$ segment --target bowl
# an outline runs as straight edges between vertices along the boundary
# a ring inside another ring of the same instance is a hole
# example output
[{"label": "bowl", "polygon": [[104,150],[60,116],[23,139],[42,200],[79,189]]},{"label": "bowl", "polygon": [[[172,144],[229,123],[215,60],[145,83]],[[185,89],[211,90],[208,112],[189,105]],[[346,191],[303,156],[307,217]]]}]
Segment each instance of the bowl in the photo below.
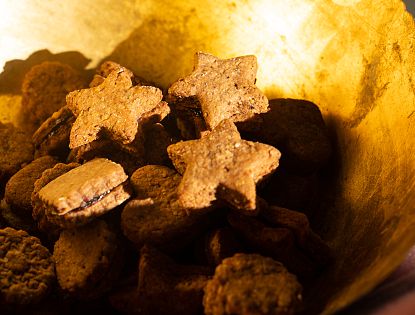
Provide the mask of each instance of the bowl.
[{"label": "bowl", "polygon": [[324,174],[323,193],[318,209],[319,216],[314,225],[334,250],[336,261],[313,285],[305,301],[309,313],[331,314],[348,305],[375,287],[397,267],[415,242],[415,88],[414,21],[400,0],[281,0],[173,1],[161,0],[119,1],[102,0],[44,1],[28,0],[2,3],[0,23],[0,65],[5,65],[0,77],[0,120],[17,124],[20,106],[20,86],[23,75],[31,66],[45,60],[60,60],[80,69],[95,67],[102,60],[111,59],[131,68],[139,75],[165,88],[177,79],[191,72],[194,52],[205,51],[223,58],[252,54],[257,55],[259,67],[257,84],[269,98],[284,97],[307,99],[319,104],[337,150],[333,162]]}]

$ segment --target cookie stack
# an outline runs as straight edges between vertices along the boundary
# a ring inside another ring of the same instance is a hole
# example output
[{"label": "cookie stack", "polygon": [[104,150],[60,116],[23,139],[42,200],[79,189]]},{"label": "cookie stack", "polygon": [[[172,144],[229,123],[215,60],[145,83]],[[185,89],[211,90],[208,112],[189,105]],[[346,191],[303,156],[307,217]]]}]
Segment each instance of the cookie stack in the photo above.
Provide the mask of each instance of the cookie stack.
[{"label": "cookie stack", "polygon": [[87,87],[79,74],[69,66],[54,62],[37,65],[26,75],[23,86],[23,106],[27,113],[23,128],[0,124],[1,141],[0,178],[2,186],[1,221],[0,280],[0,307],[10,312],[16,308],[29,312],[54,311],[52,300],[65,305],[68,315],[87,308],[95,312],[137,314],[293,314],[301,309],[302,286],[314,280],[331,261],[330,248],[312,229],[307,216],[313,216],[319,172],[329,160],[332,150],[325,125],[318,107],[309,101],[285,99],[268,100],[255,84],[257,65],[255,56],[244,56],[223,60],[200,51],[195,56],[195,65],[192,73],[172,84],[165,93],[115,62],[107,61],[101,65]]}]

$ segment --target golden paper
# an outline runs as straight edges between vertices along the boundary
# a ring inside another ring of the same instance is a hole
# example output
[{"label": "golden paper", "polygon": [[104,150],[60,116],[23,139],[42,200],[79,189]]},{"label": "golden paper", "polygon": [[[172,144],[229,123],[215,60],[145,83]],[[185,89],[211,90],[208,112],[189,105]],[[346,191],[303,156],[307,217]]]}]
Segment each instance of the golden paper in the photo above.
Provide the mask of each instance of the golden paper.
[{"label": "golden paper", "polygon": [[16,122],[20,101],[19,89],[24,72],[33,64],[46,60],[62,60],[80,68],[88,65],[90,69],[105,59],[111,59],[131,68],[139,75],[164,87],[191,71],[194,51],[202,50],[224,58],[253,53],[258,57],[259,68],[257,85],[270,97],[305,98],[318,104],[332,133],[337,149],[336,159],[327,175],[324,195],[321,206],[320,231],[335,251],[336,261],[330,270],[318,279],[305,300],[310,311],[331,314],[348,305],[376,286],[401,262],[408,250],[415,242],[415,54],[415,23],[400,0],[287,0],[196,1],[146,0],[128,1],[94,0],[48,1],[36,0],[0,1],[0,65],[5,64],[5,70],[0,76],[0,120]]}]

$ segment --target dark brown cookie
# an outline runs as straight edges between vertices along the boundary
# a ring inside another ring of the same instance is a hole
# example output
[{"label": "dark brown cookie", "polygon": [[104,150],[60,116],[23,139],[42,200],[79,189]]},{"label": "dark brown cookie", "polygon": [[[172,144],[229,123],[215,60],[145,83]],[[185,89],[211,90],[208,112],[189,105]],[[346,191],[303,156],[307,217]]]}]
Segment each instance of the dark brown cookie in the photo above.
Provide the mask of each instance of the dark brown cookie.
[{"label": "dark brown cookie", "polygon": [[275,227],[267,225],[257,218],[246,216],[235,213],[228,213],[228,221],[237,234],[242,238],[245,243],[251,246],[254,251],[282,262],[290,272],[292,272],[305,280],[314,276],[317,270],[318,265],[312,260],[298,247],[294,233],[290,229],[283,227]]},{"label": "dark brown cookie", "polygon": [[281,166],[293,173],[298,174],[309,174],[314,172],[326,164],[330,157],[332,152],[332,148],[330,140],[328,136],[328,131],[318,106],[311,102],[303,100],[287,99],[274,99],[269,102],[270,111],[260,114],[255,118],[260,120],[258,126],[258,130],[244,134],[248,139],[252,139],[272,145],[279,149],[282,153]]},{"label": "dark brown cookie", "polygon": [[323,266],[330,262],[332,255],[330,248],[311,228],[307,217],[302,213],[284,208],[273,206],[262,208],[260,213],[261,217],[264,217],[266,221],[274,226],[287,228],[292,231],[296,238],[296,242],[301,249],[318,265]]},{"label": "dark brown cookie", "polygon": [[69,107],[77,118],[71,129],[70,140],[70,148],[74,148],[91,142],[99,138],[99,133],[103,132],[112,139],[122,144],[126,144],[130,143],[135,139],[140,123],[140,118],[147,117],[150,113],[154,116],[160,116],[164,113],[169,110],[167,103],[161,101],[163,96],[161,91],[157,88],[149,86],[133,86],[131,79],[131,72],[124,68],[118,70],[112,71],[102,83],[95,87],[76,91],[69,93],[66,100]]},{"label": "dark brown cookie", "polygon": [[210,209],[204,208],[198,209],[198,211],[191,211],[181,206],[178,199],[177,189],[182,177],[175,171],[164,166],[150,165],[138,169],[132,176],[130,180],[137,199],[131,200],[124,208],[121,215],[121,224],[124,235],[134,243],[139,249],[145,244],[149,244],[170,252],[182,248],[205,230],[209,225],[209,217],[207,213]]},{"label": "dark brown cookie", "polygon": [[260,188],[259,195],[265,199],[268,203],[290,209],[303,212],[308,215],[312,213],[313,203],[316,200],[318,192],[318,187],[319,183],[317,174],[307,175],[303,176],[291,173],[280,167],[276,171],[267,181],[264,186]]},{"label": "dark brown cookie", "polygon": [[0,229],[0,307],[33,304],[41,300],[50,290],[55,278],[54,267],[49,251],[41,245],[40,241],[35,237],[30,236],[24,231],[18,231],[11,228]]},{"label": "dark brown cookie", "polygon": [[178,100],[168,105],[172,108],[172,113],[175,119],[176,125],[180,132],[183,139],[189,140],[201,138],[202,134],[208,130],[208,129],[204,120],[199,101],[196,98],[191,97],[179,100]]},{"label": "dark brown cookie", "polygon": [[36,224],[33,219],[27,216],[20,215],[11,209],[10,204],[9,206],[3,198],[0,203],[0,213],[2,220],[6,226],[11,227],[17,230],[23,230],[33,235],[37,235],[37,228]]},{"label": "dark brown cookie", "polygon": [[44,62],[31,68],[25,76],[22,85],[22,116],[23,122],[28,131],[32,133],[39,128],[42,123],[55,112],[65,105],[65,101],[66,95],[70,92],[81,88],[85,86],[85,82],[81,77],[79,73],[68,65],[57,62]]},{"label": "dark brown cookie", "polygon": [[175,167],[184,176],[178,188],[179,199],[182,205],[187,208],[197,208],[208,207],[215,201],[217,197],[226,201],[233,207],[245,213],[253,214],[257,213],[256,204],[256,184],[265,176],[272,173],[278,166],[280,153],[275,147],[259,143],[242,140],[234,124],[227,120],[220,123],[213,131],[208,132],[202,139],[179,142],[168,147],[168,153]]},{"label": "dark brown cookie", "polygon": [[96,140],[87,144],[72,149],[68,157],[68,161],[83,164],[88,161],[98,158],[105,158],[122,165],[127,174],[131,175],[138,168],[145,165],[145,150],[140,148],[133,149],[131,145],[127,148],[109,139],[103,139],[101,140]]},{"label": "dark brown cookie", "polygon": [[227,314],[231,315],[289,315],[294,314],[301,304],[302,296],[302,287],[298,282],[295,276],[289,273],[282,264],[272,259],[255,254],[236,254],[235,256],[225,259],[216,269],[213,279],[209,281],[206,287],[203,302],[206,315],[223,315]]},{"label": "dark brown cookie", "polygon": [[111,210],[122,203],[130,197],[127,180],[128,177],[123,170],[122,166],[109,160],[101,158],[97,158],[69,171],[63,175],[50,182],[39,191],[39,198],[46,208],[45,211],[48,220],[62,227],[73,227],[88,223],[93,219]]},{"label": "dark brown cookie", "polygon": [[46,205],[40,200],[39,195],[39,191],[50,182],[73,169],[81,165],[77,163],[72,163],[68,164],[58,163],[52,168],[45,170],[39,178],[35,181],[33,191],[31,195],[31,202],[33,210],[32,215],[33,219],[37,222],[38,229],[49,237],[55,239],[58,237],[59,233],[62,228],[60,226],[53,223],[48,220],[45,212],[46,210]]},{"label": "dark brown cookie", "polygon": [[203,310],[202,301],[204,288],[210,277],[210,269],[202,266],[178,265],[167,256],[155,249],[146,246],[141,249],[140,256],[139,271],[138,294],[138,305],[135,314],[182,315],[188,315],[201,314]]},{"label": "dark brown cookie", "polygon": [[224,259],[232,256],[237,253],[243,252],[243,245],[236,236],[232,229],[226,227],[211,231],[205,236],[204,245],[204,250],[207,262],[212,266],[216,266],[220,264]]},{"label": "dark brown cookie", "polygon": [[75,117],[66,105],[49,117],[50,118],[46,119],[33,135],[32,140],[35,147],[35,158],[46,155],[58,156],[63,162],[69,153],[69,136],[72,125],[75,120]]},{"label": "dark brown cookie", "polygon": [[20,169],[24,165],[33,160],[33,146],[30,137],[30,135],[22,130],[15,127],[11,124],[4,124],[0,122],[0,191],[1,189],[0,195],[2,195],[4,186],[10,177]]},{"label": "dark brown cookie", "polygon": [[31,195],[34,189],[34,184],[38,178],[42,175],[43,171],[52,167],[58,162],[52,156],[44,156],[35,160],[24,167],[11,177],[6,186],[5,195],[5,201],[17,215],[25,217],[32,218],[32,212]]},{"label": "dark brown cookie", "polygon": [[53,257],[56,265],[56,271],[59,284],[63,291],[80,299],[93,299],[99,297],[110,289],[113,283],[120,273],[122,265],[122,248],[116,234],[104,220],[98,220],[77,229],[64,230],[61,234],[54,247]]},{"label": "dark brown cookie", "polygon": [[167,147],[173,143],[177,142],[167,131],[162,124],[156,123],[145,127],[144,133],[145,137],[145,142],[144,146],[145,152],[145,163],[149,165],[163,165],[168,166],[172,164],[168,156],[167,151]]},{"label": "dark brown cookie", "polygon": [[257,66],[257,61],[255,56],[244,56],[223,60],[209,54],[198,52],[195,56],[195,61],[193,73],[188,76],[177,81],[169,88],[168,92],[170,101],[195,96],[199,100],[204,118],[209,129],[212,130],[223,120],[228,119],[234,122],[247,120],[255,114],[266,112],[268,108],[268,101],[266,97],[255,85]]}]

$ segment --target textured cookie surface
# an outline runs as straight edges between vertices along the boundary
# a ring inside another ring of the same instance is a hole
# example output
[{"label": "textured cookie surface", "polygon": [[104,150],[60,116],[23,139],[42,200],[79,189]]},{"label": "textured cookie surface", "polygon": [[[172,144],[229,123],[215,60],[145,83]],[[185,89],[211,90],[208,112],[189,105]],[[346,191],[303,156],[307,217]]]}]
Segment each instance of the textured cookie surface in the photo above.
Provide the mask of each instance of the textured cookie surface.
[{"label": "textured cookie surface", "polygon": [[35,182],[42,174],[45,170],[54,166],[57,162],[52,156],[44,156],[33,161],[20,170],[10,178],[6,186],[5,197],[6,202],[17,212],[23,215],[32,216],[31,195],[33,191]]},{"label": "textured cookie surface", "polygon": [[20,169],[23,164],[30,162],[33,158],[33,146],[29,135],[22,130],[15,127],[11,124],[4,124],[0,122],[0,187],[5,184],[6,180]]},{"label": "textured cookie surface", "polygon": [[124,234],[128,238],[139,248],[147,243],[169,251],[175,250],[190,242],[196,235],[201,233],[206,227],[208,220],[204,214],[207,209],[197,209],[204,213],[188,212],[186,208],[182,207],[178,200],[177,191],[178,186],[181,180],[181,176],[175,171],[167,167],[155,165],[149,165],[139,169],[131,176],[131,183],[136,195],[136,199],[130,201],[123,210],[121,217],[121,223]]},{"label": "textured cookie surface", "polygon": [[183,206],[190,208],[200,208],[210,206],[217,196],[225,200],[238,210],[253,213],[256,208],[256,183],[266,175],[271,173],[278,167],[280,153],[277,149],[271,146],[259,143],[242,140],[234,124],[230,121],[226,120],[199,140],[194,140],[179,142],[168,147],[168,153],[178,171],[184,175],[179,187],[179,197]]},{"label": "textured cookie surface", "polygon": [[113,232],[105,221],[100,220],[76,229],[64,230],[55,244],[53,255],[56,265],[56,271],[59,284],[61,288],[72,295],[85,299],[94,298],[99,296],[110,288],[111,283],[111,279],[107,279],[109,273],[114,272],[113,268],[119,268],[119,265],[114,264],[116,257],[119,252],[119,245],[116,234]]},{"label": "textured cookie surface", "polygon": [[41,245],[39,239],[28,235],[25,231],[18,231],[11,228],[0,229],[0,305],[18,305],[35,303],[42,299],[50,290],[55,278],[54,267],[49,251]]},{"label": "textured cookie surface", "polygon": [[296,277],[288,272],[282,264],[272,259],[255,254],[237,254],[232,257],[225,259],[216,269],[213,279],[208,282],[205,291],[204,302],[205,314],[210,315],[222,315],[226,314],[233,315],[243,314],[260,315],[283,315],[294,314],[300,303],[302,287],[297,281]]},{"label": "textured cookie surface", "polygon": [[161,103],[162,97],[162,92],[157,88],[149,86],[133,86],[131,79],[130,72],[123,68],[118,70],[112,71],[104,81],[96,87],[75,91],[69,94],[66,99],[69,107],[77,118],[71,129],[70,140],[70,148],[74,148],[88,143],[98,139],[98,135],[101,130],[105,132],[114,140],[124,144],[131,143],[136,136],[140,118],[157,107]]},{"label": "textured cookie surface", "polygon": [[204,118],[208,127],[211,129],[215,128],[222,120],[228,119],[235,122],[247,120],[255,114],[258,113],[266,112],[268,107],[268,101],[264,94],[255,86],[255,81],[257,69],[257,62],[255,56],[245,56],[223,60],[209,54],[198,52],[195,56],[195,63],[193,73],[186,77],[176,82],[170,87],[168,92],[171,99],[175,99],[196,96],[200,103]]},{"label": "textured cookie surface", "polygon": [[24,117],[25,125],[30,132],[34,132],[48,117],[65,105],[65,97],[70,92],[82,88],[85,84],[79,73],[68,65],[57,62],[44,62],[31,68],[24,78],[22,86],[22,117]]}]

